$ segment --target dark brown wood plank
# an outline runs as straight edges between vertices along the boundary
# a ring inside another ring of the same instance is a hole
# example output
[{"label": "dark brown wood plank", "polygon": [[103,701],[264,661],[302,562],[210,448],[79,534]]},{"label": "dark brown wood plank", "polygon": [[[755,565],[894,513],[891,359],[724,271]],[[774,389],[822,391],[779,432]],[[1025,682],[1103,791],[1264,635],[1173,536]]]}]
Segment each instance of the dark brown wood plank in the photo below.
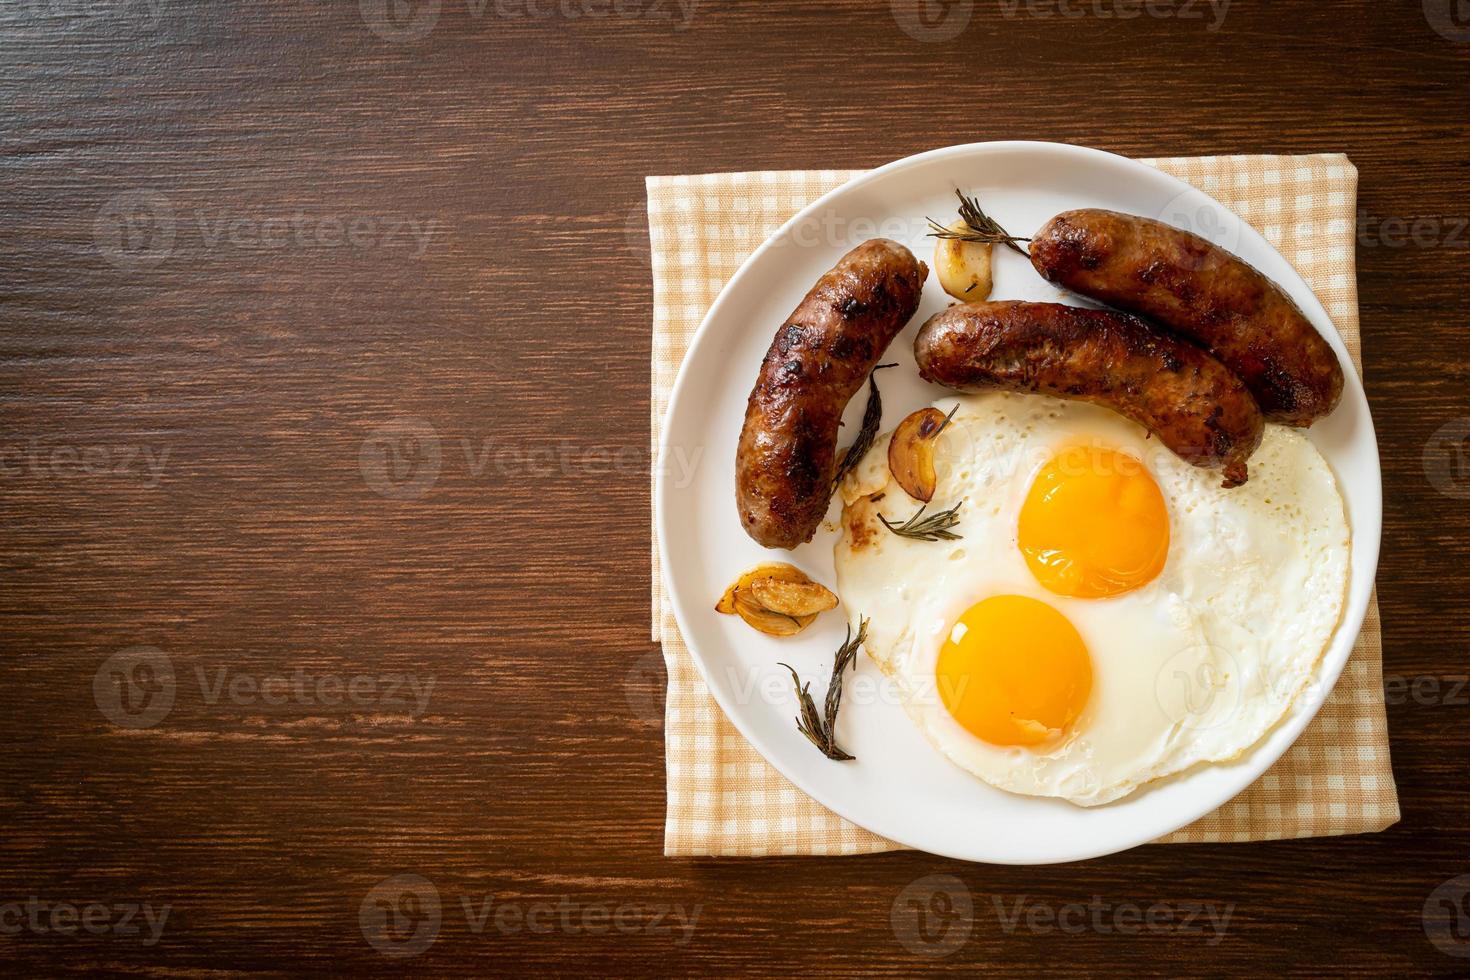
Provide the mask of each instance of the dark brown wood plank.
[{"label": "dark brown wood plank", "polygon": [[[1054,973],[1453,972],[1462,964],[1426,939],[1421,912],[1438,884],[1470,870],[1469,704],[1454,686],[1469,673],[1470,471],[1437,490],[1425,472],[1456,449],[1433,436],[1470,413],[1464,338],[1470,33],[1449,20],[1452,2],[1231,3],[1217,15],[1102,18],[1134,6],[1078,0],[1079,17],[1033,15],[1055,7],[976,1],[956,38],[924,44],[898,26],[910,3],[698,1],[687,20],[677,4],[593,2],[410,0],[401,17],[438,15],[424,36],[394,41],[371,29],[388,3],[19,0],[0,9],[0,638],[9,710],[0,713],[0,953],[18,972],[312,972],[772,974]],[[1133,155],[1346,151],[1361,170],[1361,205],[1374,220],[1432,218],[1434,234],[1398,248],[1367,238],[1359,246],[1366,376],[1383,450],[1387,509],[1380,591],[1389,674],[1442,679],[1438,693],[1389,708],[1404,822],[1375,838],[1145,849],[1073,867],[977,868],[913,853],[829,860],[665,861],[661,730],[648,714],[660,668],[647,638],[648,265],[638,235],[644,174],[873,165],[939,145],[989,138],[1064,139]],[[402,873],[430,880],[443,903],[436,940],[410,961],[381,956],[364,937],[358,912],[375,884]],[[111,725],[92,683],[109,656],[140,645],[164,650],[178,682],[173,710],[147,730]],[[1224,935],[1106,931],[1035,931],[1027,924],[1095,899],[1104,906],[1233,907]],[[396,419],[420,419],[440,444],[438,479],[416,500],[375,493],[363,441]],[[970,929],[917,956],[892,924],[911,883],[935,873],[958,876],[974,907]],[[100,935],[39,932],[25,906],[31,898],[93,911]],[[107,930],[127,903],[172,907],[157,943]],[[690,935],[653,921],[655,907],[698,915]],[[341,704],[318,700],[354,676],[375,681]],[[406,687],[386,699],[391,677],[433,687],[422,710]]]}]

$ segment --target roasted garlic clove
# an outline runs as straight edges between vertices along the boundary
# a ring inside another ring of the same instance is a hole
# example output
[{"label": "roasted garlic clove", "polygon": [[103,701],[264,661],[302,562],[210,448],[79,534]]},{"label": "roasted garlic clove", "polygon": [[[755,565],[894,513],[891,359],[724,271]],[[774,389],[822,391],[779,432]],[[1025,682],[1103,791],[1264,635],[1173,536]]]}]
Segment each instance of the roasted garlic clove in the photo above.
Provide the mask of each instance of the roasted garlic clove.
[{"label": "roasted garlic clove", "polygon": [[751,582],[750,594],[760,605],[771,611],[795,617],[812,615],[835,608],[838,604],[837,596],[816,582],[801,583],[780,581],[770,577]]},{"label": "roasted garlic clove", "polygon": [[[964,302],[981,302],[987,299],[992,289],[992,244],[971,242],[954,239],[939,239],[936,245],[934,264],[941,286],[947,294]],[[965,232],[969,227],[963,218],[948,226],[950,231]]]},{"label": "roasted garlic clove", "polygon": [[927,503],[933,499],[937,481],[934,459],[935,441],[949,419],[945,414],[932,407],[916,411],[903,420],[894,432],[889,444],[888,457],[889,469],[896,482],[913,498]]},{"label": "roasted garlic clove", "polygon": [[716,611],[726,614],[736,614],[758,631],[773,636],[793,636],[813,623],[818,613],[835,607],[838,601],[836,596],[795,567],[784,563],[764,563],[745,572],[729,587],[716,605]]},{"label": "roasted garlic clove", "polygon": [[758,631],[768,635],[782,637],[795,635],[803,630],[815,620],[816,614],[798,617],[772,611],[763,607],[750,595],[743,591],[737,591],[734,598],[734,607],[737,614],[749,625]]},{"label": "roasted garlic clove", "polygon": [[756,566],[743,573],[725,592],[716,607],[716,611],[726,614],[735,614],[734,598],[737,591],[748,590],[753,582],[759,579],[772,579],[789,582],[811,582],[810,578],[800,570],[788,564],[779,562],[767,562]]}]

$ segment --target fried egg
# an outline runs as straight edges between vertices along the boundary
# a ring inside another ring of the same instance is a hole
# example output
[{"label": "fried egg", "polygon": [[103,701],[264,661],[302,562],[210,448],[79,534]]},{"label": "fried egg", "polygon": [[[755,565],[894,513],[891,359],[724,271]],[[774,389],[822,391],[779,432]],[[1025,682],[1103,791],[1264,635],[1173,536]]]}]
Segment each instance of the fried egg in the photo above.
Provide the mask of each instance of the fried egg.
[{"label": "fried egg", "polygon": [[942,400],[936,408],[957,411],[935,444],[937,487],[925,518],[959,505],[953,540],[917,540],[889,530],[904,525],[922,506],[889,476],[884,435],[844,482],[842,530],[835,551],[838,591],[853,621],[869,619],[867,652],[896,686],[908,714],[944,756],[986,782],[1009,792],[1062,798],[1083,806],[1102,804],[1197,764],[1235,759],[1278,724],[1309,681],[1343,613],[1349,571],[1349,527],[1334,476],[1318,450],[1297,430],[1269,425],[1245,486],[1222,490],[1218,472],[1192,467],[1151,439],[1145,429],[1104,408],[1077,402],[996,392]]}]

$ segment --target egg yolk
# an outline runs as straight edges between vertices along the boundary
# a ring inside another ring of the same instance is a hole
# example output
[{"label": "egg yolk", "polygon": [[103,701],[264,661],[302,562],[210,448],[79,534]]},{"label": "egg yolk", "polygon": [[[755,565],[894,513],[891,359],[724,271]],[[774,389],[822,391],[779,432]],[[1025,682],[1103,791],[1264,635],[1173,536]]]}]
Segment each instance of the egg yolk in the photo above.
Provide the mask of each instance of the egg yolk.
[{"label": "egg yolk", "polygon": [[1063,451],[1047,463],[1037,475],[1019,514],[1018,543],[1033,574],[1046,589],[1060,595],[1087,598],[1114,596],[1141,587],[1154,579],[1164,567],[1170,540],[1169,514],[1158,484],[1139,460],[1120,451],[1090,446],[1074,446]]},{"label": "egg yolk", "polygon": [[1032,746],[1057,738],[1071,726],[1086,705],[1092,685],[1091,659],[1079,634],[1065,616],[1044,602],[1014,594],[990,597],[974,605],[956,622],[941,650],[936,669],[938,688],[943,704],[962,727],[984,741],[999,746]]}]

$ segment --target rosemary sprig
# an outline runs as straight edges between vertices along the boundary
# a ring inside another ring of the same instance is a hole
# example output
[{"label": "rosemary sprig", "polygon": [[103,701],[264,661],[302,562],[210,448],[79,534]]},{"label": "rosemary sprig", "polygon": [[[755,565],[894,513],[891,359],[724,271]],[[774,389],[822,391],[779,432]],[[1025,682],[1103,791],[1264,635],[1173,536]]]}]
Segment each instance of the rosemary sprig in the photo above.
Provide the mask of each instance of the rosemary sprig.
[{"label": "rosemary sprig", "polygon": [[882,415],[882,407],[881,396],[875,380],[876,371],[898,365],[895,363],[877,365],[869,377],[869,396],[858,435],[843,457],[832,480],[831,490],[835,490],[846,475],[853,470],[870,449],[878,433]]},{"label": "rosemary sprig", "polygon": [[901,525],[895,525],[880,514],[879,519],[890,531],[899,536],[917,540],[931,541],[948,540],[959,540],[963,537],[949,530],[959,524],[958,512],[963,502],[962,501],[949,510],[937,513],[927,518],[923,517],[927,504],[921,506],[916,514]]},{"label": "rosemary sprig", "polygon": [[1025,257],[1030,255],[1016,243],[1030,241],[1030,239],[1011,235],[992,218],[985,213],[976,199],[968,197],[956,188],[956,194],[960,200],[959,215],[966,227],[960,231],[955,231],[931,218],[927,219],[932,229],[928,236],[942,239],[989,244],[1003,244]]},{"label": "rosemary sprig", "polygon": [[797,691],[801,712],[796,719],[798,730],[812,742],[827,758],[837,761],[848,761],[856,758],[837,746],[835,739],[835,726],[842,696],[842,679],[847,667],[854,663],[858,652],[865,639],[869,621],[863,617],[856,637],[853,638],[850,623],[847,629],[847,638],[835,655],[833,671],[825,701],[824,714],[819,716],[815,703],[809,692],[810,683],[803,685],[796,671],[786,663],[779,664],[790,672]]},{"label": "rosemary sprig", "polygon": [[956,404],[947,415],[945,419],[934,433],[931,439],[936,439],[948,426],[957,412],[960,405]]}]

